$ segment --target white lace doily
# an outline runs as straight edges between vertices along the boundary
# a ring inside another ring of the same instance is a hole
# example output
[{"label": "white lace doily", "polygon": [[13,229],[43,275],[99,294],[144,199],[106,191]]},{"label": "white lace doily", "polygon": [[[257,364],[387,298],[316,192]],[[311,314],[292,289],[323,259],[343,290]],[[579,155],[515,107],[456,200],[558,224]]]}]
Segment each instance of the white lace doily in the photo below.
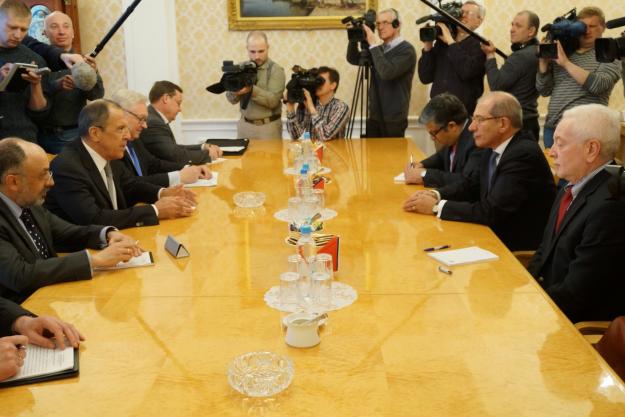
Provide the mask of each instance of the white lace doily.
[{"label": "white lace doily", "polygon": [[[337,211],[330,209],[326,208],[321,211],[321,216],[320,221],[326,221],[332,219],[337,216]],[[291,223],[291,220],[288,215],[288,209],[282,209],[275,213],[274,212],[274,217],[278,220],[286,222]]]},{"label": "white lace doily", "polygon": [[[289,175],[299,175],[300,171],[296,170],[295,167],[289,167],[284,169],[284,174]],[[320,167],[319,170],[314,173],[314,174],[319,175],[323,175],[331,173],[331,168],[327,167]]]},{"label": "white lace doily", "polygon": [[[354,288],[341,282],[334,281],[332,284],[332,294],[331,307],[325,310],[328,311],[332,311],[341,309],[354,303],[358,297],[357,292]],[[284,305],[280,303],[280,286],[273,286],[264,294],[264,300],[268,306],[283,312],[291,312],[302,311],[301,305],[293,303]]]}]

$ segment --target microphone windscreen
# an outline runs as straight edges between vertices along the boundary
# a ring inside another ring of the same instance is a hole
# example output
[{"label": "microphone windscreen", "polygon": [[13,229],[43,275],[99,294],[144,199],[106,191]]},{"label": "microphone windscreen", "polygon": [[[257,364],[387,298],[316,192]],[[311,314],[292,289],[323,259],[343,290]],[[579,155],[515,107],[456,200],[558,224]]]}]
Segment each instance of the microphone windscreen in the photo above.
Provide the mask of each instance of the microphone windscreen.
[{"label": "microphone windscreen", "polygon": [[607,22],[606,23],[606,27],[609,29],[617,28],[623,26],[625,26],[625,17],[621,17],[621,18],[614,19]]},{"label": "microphone windscreen", "polygon": [[97,79],[97,73],[89,64],[84,62],[79,62],[81,63],[74,64],[71,69],[71,74],[74,81],[75,87],[81,90],[86,91],[90,91],[96,85]]}]

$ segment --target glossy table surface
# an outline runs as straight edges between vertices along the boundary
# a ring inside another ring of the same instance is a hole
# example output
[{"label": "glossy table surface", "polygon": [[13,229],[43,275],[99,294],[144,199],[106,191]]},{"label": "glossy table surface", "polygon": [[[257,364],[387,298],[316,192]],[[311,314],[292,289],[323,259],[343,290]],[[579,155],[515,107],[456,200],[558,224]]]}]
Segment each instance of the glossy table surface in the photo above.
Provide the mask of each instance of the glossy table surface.
[{"label": "glossy table surface", "polygon": [[[0,415],[5,416],[275,416],[625,416],[625,387],[487,227],[441,220],[401,210],[403,200],[418,187],[393,183],[410,154],[421,155],[410,141],[369,139],[328,143],[323,165],[331,168],[332,183],[326,187],[326,205],[339,215],[325,224],[325,231],[341,235],[340,269],[335,278],[358,289],[358,300],[350,307],[331,313],[318,346],[306,350],[287,347],[280,321],[281,313],[264,305],[263,293],[277,282],[293,249],[284,243],[288,226],[272,217],[276,211],[285,208],[294,180],[281,172],[287,164],[287,141],[253,141],[245,154],[212,167],[219,173],[219,187],[197,190],[200,202],[194,217],[165,221],[159,226],[127,230],[155,255],[156,266],[98,274],[94,279],[42,288],[24,304],[38,314],[55,314],[77,325],[88,338],[81,346],[81,372],[78,378],[0,390]],[[248,399],[229,387],[226,372],[233,356],[256,350],[275,351],[294,360],[295,378],[288,390],[270,399]],[[476,245],[498,254],[499,261],[455,267],[451,276],[437,272],[437,264],[422,251],[427,247],[446,244],[455,248]],[[244,211],[235,208],[232,195],[243,190],[263,191],[267,197],[264,208]],[[190,251],[191,257],[175,260],[163,248],[167,234],[175,235]]]}]

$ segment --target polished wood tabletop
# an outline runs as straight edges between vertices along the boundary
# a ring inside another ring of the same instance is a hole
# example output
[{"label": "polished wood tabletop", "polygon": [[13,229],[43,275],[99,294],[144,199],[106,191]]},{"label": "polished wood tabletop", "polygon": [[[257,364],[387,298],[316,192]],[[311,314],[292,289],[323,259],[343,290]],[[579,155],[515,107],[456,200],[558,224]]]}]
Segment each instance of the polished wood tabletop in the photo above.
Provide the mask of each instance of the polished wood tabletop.
[{"label": "polished wood tabletop", "polygon": [[[0,390],[0,415],[5,416],[382,416],[625,416],[625,387],[487,226],[441,221],[435,217],[403,212],[402,201],[419,187],[393,183],[411,154],[421,156],[411,141],[401,139],[336,141],[326,145],[323,165],[332,169],[326,191],[326,206],[339,212],[337,217],[324,223],[326,232],[340,235],[340,269],[335,278],[356,288],[359,297],[353,305],[331,313],[318,346],[304,350],[285,345],[280,312],[267,307],[262,298],[267,289],[277,284],[293,248],[284,244],[288,225],[275,219],[272,214],[286,207],[288,195],[293,194],[293,177],[282,174],[287,164],[288,141],[253,141],[243,157],[233,157],[211,168],[220,174],[217,188],[195,189],[199,199],[198,211],[190,218],[164,221],[158,226],[127,230],[154,254],[155,266],[97,274],[92,280],[62,284],[40,289],[24,305],[38,314],[55,314],[75,324],[88,338],[80,347],[81,375],[76,378]],[[227,381],[227,367],[234,356],[257,350],[273,351],[292,358],[296,372],[292,384],[283,393],[268,399],[248,399],[231,388]],[[446,244],[456,248],[476,245],[498,254],[498,261],[454,267],[451,277],[436,270],[438,264],[424,253],[423,248]],[[235,208],[232,195],[246,190],[266,193],[264,208],[243,210]],[[191,257],[176,260],[164,251],[164,241],[170,233],[189,249]]]}]

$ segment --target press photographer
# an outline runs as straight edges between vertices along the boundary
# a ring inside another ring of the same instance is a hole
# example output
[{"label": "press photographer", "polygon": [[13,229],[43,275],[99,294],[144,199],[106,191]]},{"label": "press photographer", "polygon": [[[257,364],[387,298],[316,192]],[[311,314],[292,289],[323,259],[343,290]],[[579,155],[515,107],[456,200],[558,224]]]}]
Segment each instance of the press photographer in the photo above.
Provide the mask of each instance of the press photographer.
[{"label": "press photographer", "polygon": [[[282,134],[281,113],[281,100],[285,85],[285,73],[283,68],[268,57],[269,44],[265,32],[253,31],[247,35],[247,50],[249,59],[257,65],[257,81],[252,85],[246,85],[236,92],[226,91],[226,96],[230,104],[240,104],[241,118],[237,125],[237,138],[281,138]],[[244,109],[242,100],[249,95],[249,102]]]},{"label": "press photographer", "polygon": [[370,54],[371,74],[371,83],[368,90],[369,115],[366,121],[366,137],[404,137],[408,122],[408,109],[410,100],[412,81],[416,65],[416,52],[413,46],[400,36],[401,22],[398,12],[394,9],[385,9],[376,16],[377,37],[368,24],[360,25],[365,35],[365,42],[359,42],[348,36],[347,61],[354,65],[361,65],[362,52]]},{"label": "press photographer", "polygon": [[[419,79],[425,84],[432,84],[430,97],[446,92],[457,96],[464,104],[469,114],[473,113],[477,100],[483,94],[483,84],[485,56],[480,47],[480,41],[476,38],[471,36],[461,28],[450,25],[448,21],[438,21],[436,24],[438,36],[435,41],[424,41],[423,53],[418,64]],[[473,32],[482,24],[485,14],[484,7],[472,0],[468,0],[460,8],[461,13],[460,22]],[[458,6],[442,5],[443,9],[453,10]]]},{"label": "press photographer", "polygon": [[585,33],[577,38],[578,46],[576,50],[567,54],[562,41],[556,39],[557,58],[539,58],[539,68],[536,79],[536,88],[541,96],[551,96],[549,103],[543,135],[545,147],[550,148],[553,144],[553,133],[565,110],[584,104],[597,103],[607,106],[610,95],[614,86],[620,77],[620,69],[618,62],[602,63],[597,60],[595,54],[595,40],[600,38],[606,27],[604,12],[597,7],[584,7],[575,18],[586,26]]},{"label": "press photographer", "polygon": [[287,90],[284,94],[287,108],[287,128],[292,139],[297,139],[306,131],[311,132],[311,138],[324,141],[344,137],[345,126],[348,120],[349,113],[347,104],[334,97],[339,84],[339,73],[333,68],[323,66],[318,69],[304,70],[296,65],[292,79],[287,85]]}]

